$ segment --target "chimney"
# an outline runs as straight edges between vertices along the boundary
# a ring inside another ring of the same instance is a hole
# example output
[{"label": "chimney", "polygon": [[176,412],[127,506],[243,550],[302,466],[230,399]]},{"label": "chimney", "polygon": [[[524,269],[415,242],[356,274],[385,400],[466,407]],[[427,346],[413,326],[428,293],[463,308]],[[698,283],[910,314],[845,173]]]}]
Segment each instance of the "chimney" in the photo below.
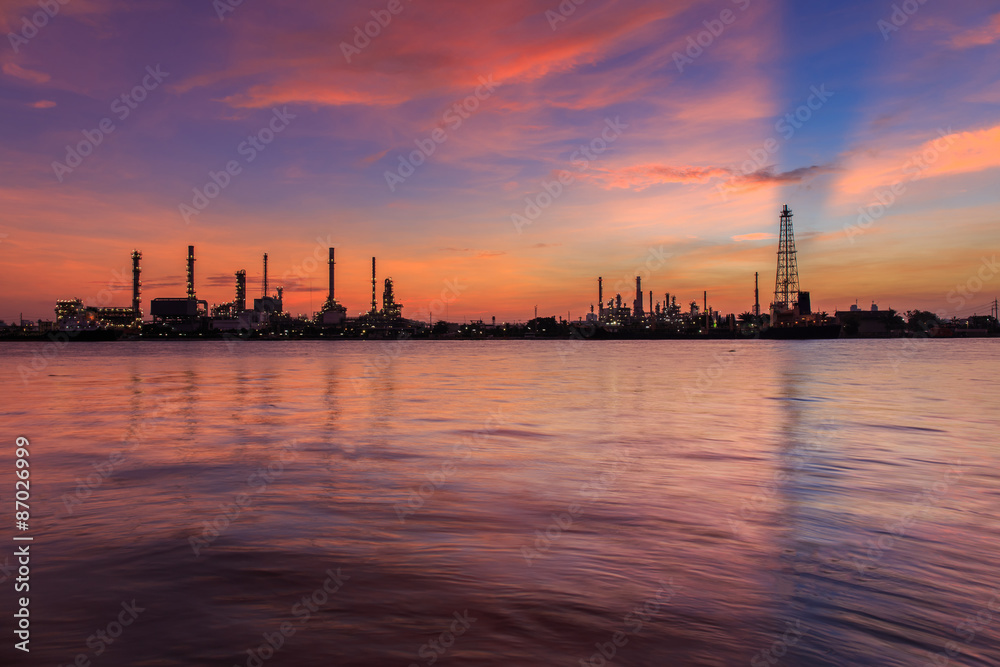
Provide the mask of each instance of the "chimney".
[{"label": "chimney", "polygon": [[371,312],[372,315],[376,314],[377,310],[376,289],[376,259],[374,256],[372,259],[372,289]]},{"label": "chimney", "polygon": [[262,293],[262,298],[266,298],[268,295],[268,254],[264,252],[263,259],[263,270]]},{"label": "chimney", "polygon": [[140,281],[141,271],[140,262],[142,255],[140,251],[136,250],[132,253],[133,271],[133,296],[132,305],[133,315],[137,323],[142,321],[141,304],[141,279]]},{"label": "chimney", "polygon": [[600,320],[603,320],[604,314],[603,289],[603,278],[599,277],[598,281],[599,293],[599,299],[598,297],[599,306],[598,315]]},{"label": "chimney", "polygon": [[755,298],[754,315],[759,318],[760,315],[759,292],[759,272],[755,272]]},{"label": "chimney", "polygon": [[334,259],[335,253],[335,249],[331,247],[329,250],[329,296],[328,300],[332,307],[335,300],[334,294],[335,274],[335,263]]},{"label": "chimney", "polygon": [[641,286],[641,277],[636,275],[636,296],[633,307],[633,314],[636,316],[642,316],[643,312],[643,296]]},{"label": "chimney", "polygon": [[194,252],[194,246],[189,246],[188,250],[187,269],[187,298],[191,300],[195,300],[196,296],[194,284],[194,265],[195,261]]}]

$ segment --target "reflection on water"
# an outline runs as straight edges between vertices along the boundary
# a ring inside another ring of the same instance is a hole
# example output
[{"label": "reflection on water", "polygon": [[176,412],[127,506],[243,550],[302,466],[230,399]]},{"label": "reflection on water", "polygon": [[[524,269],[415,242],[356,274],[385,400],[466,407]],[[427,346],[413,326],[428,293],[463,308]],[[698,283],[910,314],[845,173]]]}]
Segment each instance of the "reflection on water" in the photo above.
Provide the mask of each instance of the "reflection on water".
[{"label": "reflection on water", "polygon": [[[3,410],[9,446],[18,434],[32,442],[31,660],[3,643],[2,664],[69,664],[81,654],[97,665],[736,665],[987,665],[1000,663],[1000,592],[996,566],[1000,525],[995,342],[935,341],[916,355],[902,355],[902,341],[746,342],[595,342],[567,349],[565,342],[353,342],[76,344],[64,349],[40,376],[21,387],[16,370],[38,348],[30,344],[4,344],[0,359],[9,380]],[[140,611],[126,628],[116,624],[132,601]],[[0,609],[7,619],[15,607],[7,582]]]}]

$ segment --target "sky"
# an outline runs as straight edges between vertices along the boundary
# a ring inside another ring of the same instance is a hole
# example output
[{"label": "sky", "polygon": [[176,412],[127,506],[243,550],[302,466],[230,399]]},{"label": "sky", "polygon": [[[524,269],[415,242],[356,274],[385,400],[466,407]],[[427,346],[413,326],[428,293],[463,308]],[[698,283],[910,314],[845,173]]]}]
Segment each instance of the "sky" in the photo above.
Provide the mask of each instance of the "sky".
[{"label": "sky", "polygon": [[703,300],[724,314],[751,310],[757,271],[765,310],[773,293],[780,208],[793,208],[802,289],[811,291],[814,310],[832,311],[852,306],[932,310],[945,317],[987,312],[1000,289],[994,258],[1000,239],[1000,7],[985,0],[884,2],[743,0],[640,2],[614,0],[515,0],[480,3],[446,0],[299,1],[4,0],[0,10],[0,231],[0,320],[52,318],[56,298],[130,306],[130,253],[143,252],[143,300],[184,296],[186,246],[195,245],[197,296],[213,304],[232,300],[237,269],[247,270],[249,294],[259,295],[263,253],[270,253],[270,285],[284,285],[286,311],[315,312],[327,296],[326,247],[337,247],[337,298],[353,314],[367,310],[371,297],[371,257],[378,257],[379,283],[391,276],[405,316],[417,319],[524,321],[534,314],[579,318],[597,304],[597,276],[603,276],[606,300],[618,292],[631,304],[636,274],[655,299]]}]

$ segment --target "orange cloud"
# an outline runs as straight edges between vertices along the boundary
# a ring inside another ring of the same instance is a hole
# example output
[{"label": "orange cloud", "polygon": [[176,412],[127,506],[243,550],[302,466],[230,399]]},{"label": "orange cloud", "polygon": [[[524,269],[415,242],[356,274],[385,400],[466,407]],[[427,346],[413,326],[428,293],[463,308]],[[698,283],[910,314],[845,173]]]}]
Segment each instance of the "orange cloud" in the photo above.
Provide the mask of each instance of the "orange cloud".
[{"label": "orange cloud", "polygon": [[27,69],[20,66],[12,62],[8,62],[3,65],[2,71],[8,75],[38,84],[44,83],[50,80],[50,75],[45,73]]},{"label": "orange cloud", "polygon": [[733,236],[732,240],[737,242],[750,241],[772,240],[778,237],[772,233],[751,233],[741,235]]},{"label": "orange cloud", "polygon": [[40,100],[31,104],[32,108],[41,109],[47,109],[55,107],[56,105],[55,101],[45,100]]},{"label": "orange cloud", "polygon": [[675,167],[660,165],[642,165],[617,170],[603,169],[579,176],[580,180],[589,181],[607,189],[617,188],[641,191],[653,185],[674,183],[683,184],[707,184],[713,179],[723,179],[727,189],[738,191],[748,190],[769,185],[782,185],[799,183],[813,176],[833,171],[832,167],[822,166],[803,167],[786,172],[778,172],[772,167],[766,167],[749,174],[744,174],[727,167],[697,167],[693,166]]},{"label": "orange cloud", "polygon": [[962,32],[951,39],[950,43],[953,48],[960,49],[965,49],[980,46],[984,46],[992,44],[1000,40],[1000,12],[992,17],[988,25],[980,28],[975,28]]},{"label": "orange cloud", "polygon": [[868,193],[879,187],[940,176],[978,172],[1000,166],[1000,124],[989,129],[961,132],[951,132],[939,131],[939,135],[920,144],[874,152],[857,153],[850,158],[845,168],[845,175],[838,184],[839,191],[846,194]]}]

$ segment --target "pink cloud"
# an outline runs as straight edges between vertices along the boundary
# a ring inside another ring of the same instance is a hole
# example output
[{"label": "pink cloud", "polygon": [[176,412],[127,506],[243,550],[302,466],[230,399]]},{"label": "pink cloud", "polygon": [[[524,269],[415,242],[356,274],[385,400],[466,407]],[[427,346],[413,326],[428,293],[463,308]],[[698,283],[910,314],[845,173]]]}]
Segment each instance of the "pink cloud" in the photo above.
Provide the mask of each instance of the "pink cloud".
[{"label": "pink cloud", "polygon": [[8,75],[38,84],[44,83],[50,80],[50,75],[45,73],[27,69],[20,66],[12,62],[8,62],[3,65],[2,71]]},{"label": "pink cloud", "polygon": [[724,180],[728,188],[734,190],[747,190],[769,185],[781,185],[801,182],[813,176],[830,172],[834,168],[826,166],[814,166],[804,167],[785,172],[776,172],[773,167],[766,167],[746,175],[728,167],[712,166],[703,167],[693,166],[676,167],[663,165],[641,165],[616,170],[610,169],[600,169],[579,176],[580,180],[592,182],[606,189],[626,189],[634,191],[641,191],[654,185],[665,184],[708,184],[714,179]]},{"label": "pink cloud", "polygon": [[979,172],[1000,166],[1000,124],[987,129],[961,132],[943,132],[918,144],[912,144],[874,151],[859,152],[850,157],[845,166],[845,174],[838,184],[838,190],[847,195],[873,192],[875,188],[940,176]]},{"label": "pink cloud", "polygon": [[961,32],[953,37],[950,41],[951,46],[957,49],[965,49],[980,46],[984,46],[992,44],[1000,40],[1000,13],[993,16],[987,26],[976,28]]},{"label": "pink cloud", "polygon": [[737,242],[750,241],[772,240],[778,237],[772,233],[751,233],[741,235],[733,236],[732,239]]}]

